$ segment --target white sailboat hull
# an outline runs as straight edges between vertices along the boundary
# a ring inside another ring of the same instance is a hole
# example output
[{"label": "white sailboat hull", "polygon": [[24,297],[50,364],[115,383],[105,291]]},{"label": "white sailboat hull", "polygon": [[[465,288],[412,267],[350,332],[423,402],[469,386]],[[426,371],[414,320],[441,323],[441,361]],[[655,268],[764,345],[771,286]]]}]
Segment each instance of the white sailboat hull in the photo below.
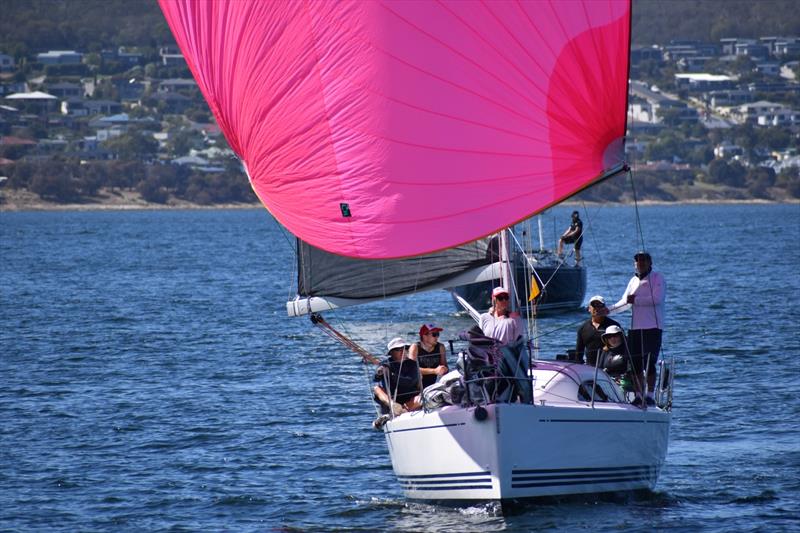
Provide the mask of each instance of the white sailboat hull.
[{"label": "white sailboat hull", "polygon": [[389,421],[384,428],[394,472],[407,498],[425,500],[498,500],[647,489],[654,488],[667,452],[671,413],[655,408],[644,410],[628,404],[597,404],[593,407],[588,404],[562,406],[513,404],[496,404],[485,406],[489,416],[483,421],[476,420],[474,407],[449,406],[436,411],[410,413]]}]

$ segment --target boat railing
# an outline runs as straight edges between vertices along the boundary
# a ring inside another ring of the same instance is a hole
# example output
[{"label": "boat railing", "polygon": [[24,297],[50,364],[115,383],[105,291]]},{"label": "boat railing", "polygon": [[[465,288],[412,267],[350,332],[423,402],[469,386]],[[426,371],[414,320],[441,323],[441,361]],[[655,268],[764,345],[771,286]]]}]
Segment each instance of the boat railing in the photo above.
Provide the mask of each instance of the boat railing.
[{"label": "boat railing", "polygon": [[[468,406],[486,405],[497,403],[518,403],[534,404],[533,397],[534,379],[532,375],[524,376],[510,376],[494,373],[492,375],[474,376],[465,375],[463,380],[465,391],[464,404]],[[486,371],[497,371],[496,367],[486,367]]]}]

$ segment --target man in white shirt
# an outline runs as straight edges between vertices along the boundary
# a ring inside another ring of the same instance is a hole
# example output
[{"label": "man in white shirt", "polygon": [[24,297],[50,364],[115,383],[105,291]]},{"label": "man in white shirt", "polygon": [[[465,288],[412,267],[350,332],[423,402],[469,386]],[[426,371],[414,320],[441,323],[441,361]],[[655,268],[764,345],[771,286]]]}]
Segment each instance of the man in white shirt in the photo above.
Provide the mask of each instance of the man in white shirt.
[{"label": "man in white shirt", "polygon": [[479,324],[481,329],[487,337],[491,337],[503,344],[508,344],[514,342],[520,336],[524,334],[526,328],[518,312],[509,312],[509,295],[508,290],[503,287],[496,287],[492,293],[492,306],[489,311],[481,315]]},{"label": "man in white shirt", "polygon": [[[661,349],[664,320],[666,285],[663,275],[652,270],[652,258],[648,252],[639,252],[634,256],[635,274],[631,279],[621,299],[608,310],[611,315],[632,308],[631,326],[629,332],[628,345],[635,367],[640,373],[647,367],[647,394],[646,401],[648,405],[654,405],[653,394],[656,378],[656,364]],[[643,400],[637,395],[638,403]]]}]

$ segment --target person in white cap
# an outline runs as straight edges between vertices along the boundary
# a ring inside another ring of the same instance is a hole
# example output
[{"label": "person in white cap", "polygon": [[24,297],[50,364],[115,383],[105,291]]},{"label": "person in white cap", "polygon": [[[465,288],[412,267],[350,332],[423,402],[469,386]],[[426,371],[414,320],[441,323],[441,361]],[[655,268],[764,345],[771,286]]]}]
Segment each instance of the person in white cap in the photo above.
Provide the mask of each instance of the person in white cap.
[{"label": "person in white cap", "polygon": [[601,336],[606,329],[610,326],[621,326],[618,322],[606,316],[608,312],[604,299],[601,295],[595,295],[590,298],[587,309],[590,313],[591,317],[581,325],[577,332],[576,347],[576,361],[582,363],[584,362],[591,366],[596,366],[598,351],[603,348],[603,344]]},{"label": "person in white cap", "polygon": [[514,342],[525,333],[526,329],[523,321],[518,312],[510,312],[509,291],[503,287],[495,287],[492,293],[492,306],[488,311],[480,316],[479,326],[486,336],[493,338],[503,344],[508,344]]},{"label": "person in white cap", "polygon": [[396,336],[387,345],[388,350],[387,357],[381,364],[375,373],[374,380],[376,384],[373,388],[374,397],[383,405],[383,410],[388,413],[390,408],[396,416],[407,411],[419,409],[421,407],[418,396],[420,392],[419,369],[417,362],[408,358],[407,351],[408,346],[402,338]]},{"label": "person in white cap", "polygon": [[[626,344],[623,329],[617,325],[610,325],[601,336],[603,346],[601,350],[600,365],[608,374],[615,377],[619,377],[625,374],[629,369],[630,356]],[[641,376],[637,376],[634,382],[642,383]],[[640,402],[641,398],[639,394]]]}]

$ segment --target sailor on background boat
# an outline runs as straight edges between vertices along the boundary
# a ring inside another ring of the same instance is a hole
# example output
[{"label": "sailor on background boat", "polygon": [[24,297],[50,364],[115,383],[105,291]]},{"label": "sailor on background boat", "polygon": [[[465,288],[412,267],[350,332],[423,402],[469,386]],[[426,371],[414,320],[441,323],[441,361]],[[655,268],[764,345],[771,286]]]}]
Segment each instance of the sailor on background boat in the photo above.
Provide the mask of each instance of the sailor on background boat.
[{"label": "sailor on background boat", "polygon": [[608,310],[611,315],[632,308],[631,325],[629,332],[628,343],[634,368],[641,376],[646,366],[647,374],[647,394],[646,401],[648,405],[655,405],[653,393],[656,381],[656,365],[661,349],[664,322],[666,287],[666,283],[662,274],[652,270],[652,258],[648,252],[640,251],[634,257],[635,275],[631,278],[621,299]]},{"label": "sailor on background boat", "polygon": [[412,345],[409,350],[409,358],[418,362],[422,379],[422,389],[436,382],[438,378],[448,372],[445,346],[438,341],[442,328],[432,324],[423,324],[419,331],[420,340]]},{"label": "sailor on background boat", "polygon": [[590,313],[591,317],[581,325],[577,332],[576,349],[576,359],[578,362],[585,363],[591,366],[595,366],[597,361],[598,352],[603,348],[603,341],[601,336],[609,326],[621,326],[618,322],[606,316],[609,312],[602,295],[596,295],[591,297],[587,309]]},{"label": "sailor on background boat", "polygon": [[577,265],[581,260],[581,253],[583,224],[579,216],[579,211],[573,211],[571,217],[572,217],[571,224],[560,237],[557,250],[557,254],[560,258],[563,257],[563,250],[564,244],[574,244],[575,260]]},{"label": "sailor on background boat", "polygon": [[509,291],[503,287],[496,287],[492,292],[492,307],[485,313],[480,316],[480,328],[486,336],[494,339],[503,344],[509,344],[517,340],[526,330],[523,320],[518,312],[510,312]]}]

